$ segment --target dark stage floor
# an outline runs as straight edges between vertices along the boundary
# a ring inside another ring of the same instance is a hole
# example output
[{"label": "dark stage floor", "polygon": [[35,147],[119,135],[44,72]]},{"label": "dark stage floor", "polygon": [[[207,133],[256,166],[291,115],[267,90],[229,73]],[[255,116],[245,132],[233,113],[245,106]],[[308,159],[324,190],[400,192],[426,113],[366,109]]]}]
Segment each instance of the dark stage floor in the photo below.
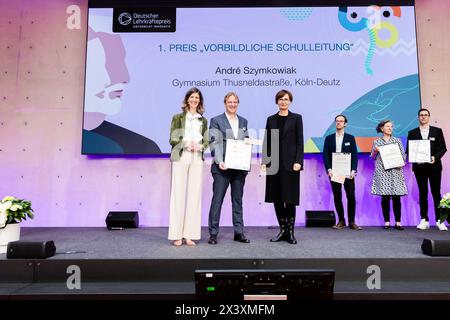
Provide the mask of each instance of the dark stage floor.
[{"label": "dark stage floor", "polygon": [[[317,258],[415,258],[432,259],[422,254],[421,244],[424,238],[439,239],[450,239],[450,232],[445,232],[434,229],[419,231],[412,227],[402,231],[393,229],[385,230],[379,227],[367,227],[360,231],[347,229],[343,230],[336,230],[329,228],[310,228],[298,227],[295,234],[298,241],[298,245],[291,245],[286,242],[270,243],[269,238],[277,234],[278,229],[262,227],[246,227],[246,235],[251,241],[250,245],[233,241],[233,231],[231,227],[222,227],[218,239],[219,243],[215,246],[207,244],[208,234],[207,228],[202,229],[202,240],[194,247],[187,246],[175,247],[171,245],[167,239],[167,228],[152,227],[150,228],[129,229],[109,231],[105,228],[22,228],[21,239],[26,241],[45,240],[54,240],[58,253],[50,259],[253,259],[294,259]],[[5,254],[1,254],[0,259],[6,259]],[[64,252],[77,252],[69,254]]]},{"label": "dark stage floor", "polygon": [[[252,243],[246,244],[233,241],[233,230],[229,227],[221,227],[217,245],[208,245],[207,228],[202,229],[203,239],[194,247],[185,246],[173,247],[167,239],[167,228],[156,227],[110,231],[105,228],[22,228],[21,240],[32,241],[54,240],[57,254],[51,258],[39,260],[25,259],[6,259],[5,254],[0,254],[0,299],[66,299],[77,298],[96,299],[100,298],[135,299],[195,299],[194,271],[200,269],[335,269],[334,299],[450,299],[450,257],[430,257],[423,254],[420,247],[423,239],[450,240],[450,232],[443,232],[435,229],[419,231],[414,228],[407,228],[403,231],[383,229],[379,227],[366,227],[363,231],[345,230],[334,230],[330,228],[308,228],[300,227],[296,229],[297,245],[291,245],[286,242],[272,243],[268,240],[277,233],[277,228],[247,227],[246,234]],[[69,290],[66,283],[69,276],[68,267],[74,265],[80,267],[82,286],[80,290]],[[379,266],[381,287],[376,289],[368,289],[367,282],[371,274],[367,269],[371,266]]]}]

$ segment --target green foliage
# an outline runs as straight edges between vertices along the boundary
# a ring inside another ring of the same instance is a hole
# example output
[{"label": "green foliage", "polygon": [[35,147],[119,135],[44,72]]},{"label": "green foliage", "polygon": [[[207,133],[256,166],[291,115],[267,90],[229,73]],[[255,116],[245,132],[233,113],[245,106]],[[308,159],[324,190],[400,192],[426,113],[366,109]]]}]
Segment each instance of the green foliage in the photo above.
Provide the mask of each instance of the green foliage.
[{"label": "green foliage", "polygon": [[16,197],[7,196],[0,201],[0,228],[4,228],[8,224],[21,222],[23,220],[27,220],[27,218],[33,219],[34,215],[33,210],[31,206],[31,202],[27,200],[15,198]]},{"label": "green foliage", "polygon": [[440,219],[441,223],[449,219],[450,213],[450,193],[448,193],[444,195],[442,199],[441,199],[438,207],[440,208]]}]

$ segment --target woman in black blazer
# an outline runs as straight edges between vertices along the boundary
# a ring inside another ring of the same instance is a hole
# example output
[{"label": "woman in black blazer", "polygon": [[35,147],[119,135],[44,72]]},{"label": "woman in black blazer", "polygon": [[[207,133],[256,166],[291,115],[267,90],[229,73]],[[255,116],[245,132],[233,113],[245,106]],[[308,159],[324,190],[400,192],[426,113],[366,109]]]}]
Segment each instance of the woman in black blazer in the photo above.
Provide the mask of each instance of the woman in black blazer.
[{"label": "woman in black blazer", "polygon": [[296,212],[296,207],[299,203],[300,176],[300,172],[303,168],[304,150],[302,116],[298,114],[290,112],[289,107],[293,99],[292,93],[287,90],[281,90],[276,94],[275,103],[278,105],[279,111],[267,119],[265,135],[264,140],[262,170],[266,172],[266,186],[265,201],[274,204],[276,214],[280,227],[280,233],[269,241],[274,242],[284,240],[292,244],[297,244],[294,234],[294,228]]}]

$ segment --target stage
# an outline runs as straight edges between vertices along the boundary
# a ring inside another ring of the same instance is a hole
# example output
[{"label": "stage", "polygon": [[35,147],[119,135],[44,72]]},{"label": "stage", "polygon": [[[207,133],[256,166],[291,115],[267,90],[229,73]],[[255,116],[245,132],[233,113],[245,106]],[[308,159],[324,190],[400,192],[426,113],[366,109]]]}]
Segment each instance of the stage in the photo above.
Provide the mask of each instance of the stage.
[{"label": "stage", "polygon": [[[21,241],[37,241],[54,240],[57,254],[45,260],[7,259],[5,254],[0,254],[0,299],[140,299],[195,300],[194,269],[335,269],[334,299],[450,299],[450,257],[430,257],[423,254],[420,247],[424,238],[437,240],[450,238],[450,234],[434,229],[419,231],[410,226],[403,231],[393,229],[385,230],[380,227],[365,227],[363,231],[296,227],[297,246],[284,242],[272,243],[268,240],[277,233],[278,228],[256,227],[246,227],[246,235],[251,241],[250,245],[233,241],[233,230],[229,227],[221,228],[217,245],[209,245],[207,227],[202,230],[203,237],[196,247],[185,246],[173,247],[167,239],[167,228],[152,227],[109,231],[105,228],[22,228]],[[77,265],[81,271],[81,289],[68,289],[66,282],[71,273],[67,273],[67,267]],[[381,274],[381,289],[368,289],[367,282],[372,273],[367,268],[374,265],[379,266]]]}]

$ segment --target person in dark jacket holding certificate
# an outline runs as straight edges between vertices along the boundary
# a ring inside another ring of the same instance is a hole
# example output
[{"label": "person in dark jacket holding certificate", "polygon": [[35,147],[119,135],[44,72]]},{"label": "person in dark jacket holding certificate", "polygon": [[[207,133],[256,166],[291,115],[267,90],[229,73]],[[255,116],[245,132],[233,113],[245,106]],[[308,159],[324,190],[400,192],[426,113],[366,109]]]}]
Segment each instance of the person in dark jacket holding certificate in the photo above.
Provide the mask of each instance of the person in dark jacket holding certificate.
[{"label": "person in dark jacket holding certificate", "polygon": [[333,153],[346,153],[350,154],[350,175],[342,177],[344,180],[343,185],[346,193],[347,201],[348,227],[353,230],[362,230],[355,222],[356,199],[355,198],[355,182],[354,178],[356,174],[357,170],[358,157],[357,156],[357,146],[354,136],[344,132],[348,121],[345,115],[337,115],[335,118],[335,122],[336,132],[327,136],[325,139],[323,151],[323,159],[325,168],[330,179],[334,200],[335,207],[340,221],[332,228],[340,230],[345,228],[346,224],[344,214],[344,210],[342,202],[342,184],[333,180],[333,175],[337,172],[333,172],[332,163]]},{"label": "person in dark jacket holding certificate", "polygon": [[442,167],[441,158],[447,151],[444,137],[442,129],[429,125],[430,113],[429,109],[421,108],[418,113],[419,127],[408,132],[408,143],[412,140],[430,140],[430,158],[429,162],[419,163],[413,163],[412,168],[417,181],[419,192],[420,211],[421,219],[417,229],[422,230],[429,229],[428,210],[428,182],[429,180],[434,205],[436,220],[436,226],[439,230],[448,231],[444,221],[440,221],[440,217],[438,206],[441,199],[441,187]]}]

